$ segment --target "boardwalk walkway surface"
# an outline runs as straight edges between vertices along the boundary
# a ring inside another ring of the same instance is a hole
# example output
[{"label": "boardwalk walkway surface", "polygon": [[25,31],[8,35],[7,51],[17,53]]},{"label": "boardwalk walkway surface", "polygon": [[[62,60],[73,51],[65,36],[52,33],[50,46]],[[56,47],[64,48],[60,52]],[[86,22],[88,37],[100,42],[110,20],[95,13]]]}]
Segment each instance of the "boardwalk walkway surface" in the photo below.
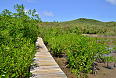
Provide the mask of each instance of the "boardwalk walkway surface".
[{"label": "boardwalk walkway surface", "polygon": [[36,57],[34,59],[34,65],[35,66],[31,67],[30,72],[32,73],[32,77],[29,78],[67,78],[67,77],[64,72],[63,72],[55,61],[50,53],[50,51],[49,53],[46,47],[43,42],[42,38],[38,37],[36,44],[37,49],[37,53],[35,55]]}]

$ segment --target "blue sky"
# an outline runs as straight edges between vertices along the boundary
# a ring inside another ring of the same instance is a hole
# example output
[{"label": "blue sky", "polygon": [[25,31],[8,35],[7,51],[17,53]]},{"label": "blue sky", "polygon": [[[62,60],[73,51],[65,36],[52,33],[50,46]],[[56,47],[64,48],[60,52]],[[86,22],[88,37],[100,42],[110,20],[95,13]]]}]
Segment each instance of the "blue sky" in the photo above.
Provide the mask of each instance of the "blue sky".
[{"label": "blue sky", "polygon": [[4,9],[8,9],[10,12],[15,13],[16,13],[15,9],[14,8],[13,9],[14,5],[18,4],[19,5],[23,4],[25,7],[25,11],[29,11],[27,10],[31,9],[31,12],[34,8],[37,12],[35,13],[40,15],[39,16],[43,22],[53,22],[54,20],[60,22],[75,20],[79,18],[83,18],[99,20],[99,21],[106,22],[115,21],[116,23],[116,0],[1,0],[0,3],[0,12],[1,14]]}]

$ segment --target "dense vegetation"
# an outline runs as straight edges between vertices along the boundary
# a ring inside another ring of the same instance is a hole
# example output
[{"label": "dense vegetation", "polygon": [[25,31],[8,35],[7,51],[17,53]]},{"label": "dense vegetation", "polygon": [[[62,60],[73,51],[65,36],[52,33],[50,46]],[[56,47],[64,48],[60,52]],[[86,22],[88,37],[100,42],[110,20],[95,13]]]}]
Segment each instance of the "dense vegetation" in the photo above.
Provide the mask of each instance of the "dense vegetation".
[{"label": "dense vegetation", "polygon": [[[15,78],[27,77],[31,76],[30,70],[29,69],[32,64],[33,64],[31,59],[35,57],[34,56],[36,52],[35,42],[36,42],[38,36],[42,37],[44,41],[45,44],[50,47],[48,51],[52,51],[52,55],[56,56],[60,56],[62,54],[66,54],[67,58],[68,64],[71,69],[77,76],[81,76],[80,72],[86,73],[90,73],[94,72],[93,68],[92,67],[95,61],[100,58],[100,59],[103,58],[105,62],[109,62],[116,61],[113,57],[102,57],[103,54],[110,54],[111,50],[109,50],[107,45],[103,43],[105,39],[99,39],[99,41],[100,42],[95,41],[98,40],[97,38],[94,38],[86,37],[80,34],[92,34],[107,35],[114,36],[116,33],[116,22],[102,22],[90,19],[81,18],[76,20],[64,22],[42,22],[38,15],[39,14],[33,14],[37,11],[33,10],[32,15],[34,18],[35,16],[39,19],[34,19],[27,16],[24,11],[24,7],[23,4],[18,6],[18,4],[13,8],[16,9],[17,13],[12,13],[8,11],[10,10],[5,9],[0,15],[0,64],[1,62],[0,69],[0,78],[12,78],[10,77]],[[31,10],[27,13],[31,15]],[[116,50],[115,46],[113,50]],[[93,57],[97,55],[97,58]]]},{"label": "dense vegetation", "polygon": [[[62,54],[66,55],[68,63],[67,63],[71,69],[72,71],[73,72],[80,77],[81,76],[82,76],[81,72],[86,73],[93,73],[94,75],[95,71],[95,67],[94,65],[96,61],[96,60],[100,59],[102,59],[100,60],[105,59],[104,62],[111,62],[115,61],[115,57],[114,59],[113,56],[102,57],[103,54],[107,54],[107,55],[111,53],[111,50],[107,49],[110,47],[105,43],[104,44],[105,39],[96,38],[86,37],[80,34],[80,33],[77,29],[73,30],[78,32],[71,34],[73,33],[69,33],[70,31],[66,32],[68,33],[62,34],[63,33],[59,34],[57,33],[60,32],[60,29],[59,31],[57,26],[57,29],[51,29],[53,28],[48,29],[50,28],[47,29],[51,31],[46,32],[46,34],[43,38],[44,42],[48,44],[46,45],[49,46],[49,51],[52,52],[52,55],[57,56],[61,56]],[[95,59],[96,54],[97,56]],[[85,74],[83,77],[86,76]],[[98,39],[99,41],[99,42],[97,41]],[[108,69],[108,64],[107,67]],[[40,30],[42,30],[41,28]]]},{"label": "dense vegetation", "polygon": [[[38,25],[37,27],[36,22],[40,22],[40,20],[36,20],[32,18],[31,20],[25,13],[24,15],[23,9],[24,11],[23,3],[22,6],[17,4],[17,5],[13,7],[16,9],[17,13],[13,13],[9,12],[10,11],[6,9],[3,11],[2,12],[0,16],[0,78],[14,78],[25,77],[30,75],[29,67],[30,67],[32,63],[31,64],[31,59],[35,57],[34,56],[36,52],[35,41],[36,43],[38,32]],[[35,10],[35,8],[32,13],[32,16],[38,16],[33,14],[36,12]]]}]

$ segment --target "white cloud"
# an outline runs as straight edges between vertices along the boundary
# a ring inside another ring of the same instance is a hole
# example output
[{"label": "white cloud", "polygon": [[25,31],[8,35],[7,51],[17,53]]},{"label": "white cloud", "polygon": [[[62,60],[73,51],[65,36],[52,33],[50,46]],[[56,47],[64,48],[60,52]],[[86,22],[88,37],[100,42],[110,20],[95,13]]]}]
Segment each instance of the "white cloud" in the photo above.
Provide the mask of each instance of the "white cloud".
[{"label": "white cloud", "polygon": [[37,2],[34,0],[25,0],[23,1],[30,2]]},{"label": "white cloud", "polygon": [[35,14],[39,14],[39,18],[40,16],[41,15],[37,12],[35,12]]},{"label": "white cloud", "polygon": [[[24,9],[24,11],[25,13],[29,11],[29,9]],[[40,16],[41,15],[37,12],[35,12],[35,14],[39,14],[39,18]],[[31,12],[32,14],[32,11]],[[29,14],[29,16],[30,16],[30,15]]]},{"label": "white cloud", "polygon": [[24,9],[25,14],[27,11],[30,11],[28,9]]},{"label": "white cloud", "polygon": [[111,3],[112,4],[116,4],[116,0],[106,0],[106,1]]},{"label": "white cloud", "polygon": [[40,14],[37,12],[35,12],[35,14]]},{"label": "white cloud", "polygon": [[54,17],[53,13],[51,12],[45,11],[43,12],[44,16],[50,16]]}]

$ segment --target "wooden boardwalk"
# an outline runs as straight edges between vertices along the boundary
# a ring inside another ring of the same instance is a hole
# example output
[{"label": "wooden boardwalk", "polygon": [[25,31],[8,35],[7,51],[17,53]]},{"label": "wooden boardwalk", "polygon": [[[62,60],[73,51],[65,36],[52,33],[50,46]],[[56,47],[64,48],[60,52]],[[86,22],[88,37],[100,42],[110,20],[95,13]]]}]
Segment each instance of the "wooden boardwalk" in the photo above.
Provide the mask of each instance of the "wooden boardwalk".
[{"label": "wooden boardwalk", "polygon": [[34,65],[31,67],[30,72],[32,73],[32,77],[29,78],[67,78],[67,77],[64,72],[63,72],[55,61],[50,53],[49,51],[48,53],[48,50],[44,44],[42,38],[38,37],[36,44],[37,49],[37,53],[34,55],[37,57],[33,58],[34,60]]}]

